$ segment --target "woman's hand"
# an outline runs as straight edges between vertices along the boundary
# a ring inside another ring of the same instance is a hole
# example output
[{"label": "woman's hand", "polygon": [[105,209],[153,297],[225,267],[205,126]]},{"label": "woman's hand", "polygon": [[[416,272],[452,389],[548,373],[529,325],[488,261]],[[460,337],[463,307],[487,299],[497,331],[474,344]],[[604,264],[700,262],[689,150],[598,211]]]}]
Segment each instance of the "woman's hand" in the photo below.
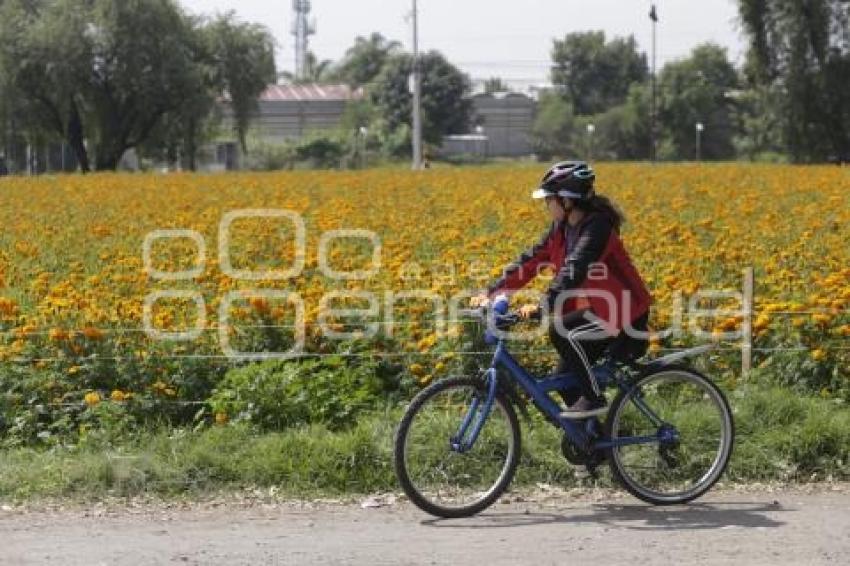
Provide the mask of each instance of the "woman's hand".
[{"label": "woman's hand", "polygon": [[530,318],[538,314],[540,310],[540,306],[536,304],[528,304],[521,306],[518,310],[518,312],[521,317],[525,319]]},{"label": "woman's hand", "polygon": [[479,307],[484,307],[488,306],[489,302],[490,302],[489,297],[486,293],[482,293],[477,296],[471,297],[469,305],[474,308]]}]

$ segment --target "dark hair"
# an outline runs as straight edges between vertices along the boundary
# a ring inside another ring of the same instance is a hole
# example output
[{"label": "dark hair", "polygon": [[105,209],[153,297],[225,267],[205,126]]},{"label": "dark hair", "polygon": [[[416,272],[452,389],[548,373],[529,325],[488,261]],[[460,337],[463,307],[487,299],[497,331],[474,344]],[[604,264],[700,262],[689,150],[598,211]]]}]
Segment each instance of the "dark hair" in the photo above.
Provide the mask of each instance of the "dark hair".
[{"label": "dark hair", "polygon": [[598,194],[594,194],[588,201],[584,201],[574,200],[574,205],[578,208],[587,212],[598,212],[608,217],[617,232],[619,232],[622,225],[626,220],[624,215],[619,206],[606,196]]}]

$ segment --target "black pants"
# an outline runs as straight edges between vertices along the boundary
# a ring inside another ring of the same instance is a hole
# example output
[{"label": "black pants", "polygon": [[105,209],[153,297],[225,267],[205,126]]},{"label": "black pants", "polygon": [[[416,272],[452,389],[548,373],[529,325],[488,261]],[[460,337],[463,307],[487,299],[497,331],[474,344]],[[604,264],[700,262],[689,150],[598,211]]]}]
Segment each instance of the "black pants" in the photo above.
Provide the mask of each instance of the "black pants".
[{"label": "black pants", "polygon": [[[607,349],[613,358],[621,359],[641,357],[649,344],[647,340],[630,336],[624,331],[614,338],[598,324],[584,317],[587,309],[570,312],[560,319],[560,328],[554,318],[549,326],[549,336],[552,344],[560,355],[560,360],[556,373],[574,372],[579,376],[581,387],[577,390],[569,390],[561,392],[565,402],[572,405],[581,395],[592,401],[600,400],[601,392],[591,372],[590,368]],[[632,322],[631,327],[637,330],[647,331],[648,312]]]},{"label": "black pants", "polygon": [[577,391],[572,389],[562,392],[566,404],[573,404],[581,395],[592,401],[597,400],[602,396],[590,371],[590,367],[613,341],[612,337],[598,324],[583,317],[586,309],[571,312],[560,318],[560,326],[558,320],[553,318],[548,330],[551,343],[559,353],[561,358],[556,373],[575,372],[579,377],[581,388]]}]

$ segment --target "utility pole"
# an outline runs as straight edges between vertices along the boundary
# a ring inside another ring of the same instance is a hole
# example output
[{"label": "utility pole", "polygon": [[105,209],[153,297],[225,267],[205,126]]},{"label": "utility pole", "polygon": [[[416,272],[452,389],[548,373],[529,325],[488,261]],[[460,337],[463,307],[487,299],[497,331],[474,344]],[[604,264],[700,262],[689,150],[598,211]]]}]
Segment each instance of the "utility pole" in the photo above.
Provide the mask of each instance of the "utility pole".
[{"label": "utility pole", "polygon": [[413,125],[412,140],[413,161],[411,169],[418,170],[422,168],[422,128],[421,105],[421,77],[418,47],[418,17],[417,0],[412,0],[413,53],[412,74],[412,93],[413,97],[412,104],[412,121]]},{"label": "utility pole", "polygon": [[653,163],[657,161],[656,122],[656,95],[657,91],[656,86],[656,27],[658,20],[657,12],[655,4],[652,4],[649,16],[652,22],[652,50],[651,95],[650,154],[650,158]]},{"label": "utility pole", "polygon": [[295,13],[295,18],[293,22],[291,33],[295,38],[295,77],[299,80],[303,80],[307,72],[307,60],[309,35],[314,34],[316,30],[315,23],[308,22],[308,16],[311,10],[311,4],[310,0],[293,0],[293,9]]}]

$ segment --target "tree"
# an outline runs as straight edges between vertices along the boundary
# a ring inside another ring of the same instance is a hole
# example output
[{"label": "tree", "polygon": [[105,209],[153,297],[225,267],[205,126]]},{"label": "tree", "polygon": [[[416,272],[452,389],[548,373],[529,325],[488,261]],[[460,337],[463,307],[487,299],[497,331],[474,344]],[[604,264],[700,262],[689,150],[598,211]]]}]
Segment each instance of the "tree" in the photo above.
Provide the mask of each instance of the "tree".
[{"label": "tree", "polygon": [[2,137],[0,141],[0,162],[12,170],[16,170],[14,146],[17,142],[17,131],[21,118],[26,119],[29,115],[24,109],[24,105],[13,86],[8,79],[8,74],[0,66],[0,130]]},{"label": "tree", "polygon": [[845,0],[772,0],[739,0],[739,14],[750,44],[746,72],[750,85],[775,87],[783,99],[780,115],[784,117],[784,142],[795,161],[812,161],[832,158],[850,160],[850,75],[850,4]]},{"label": "tree", "polygon": [[662,70],[659,80],[660,91],[659,116],[664,136],[670,140],[668,146],[673,152],[664,157],[675,159],[692,159],[695,154],[695,127],[698,122],[704,125],[705,133],[702,137],[701,155],[707,159],[728,159],[735,155],[733,140],[737,130],[734,117],[733,100],[727,95],[738,86],[738,79],[735,69],[728,60],[725,48],[709,43],[695,47],[687,59],[669,63]]},{"label": "tree", "polygon": [[[471,112],[471,102],[468,97],[471,87],[469,77],[451,64],[438,51],[431,51],[420,56],[420,65],[422,80],[423,139],[430,144],[440,144],[443,135],[466,132]],[[377,78],[369,95],[385,121],[386,127],[391,131],[411,122],[412,96],[409,90],[409,80],[412,70],[412,56],[401,53],[390,58]]]},{"label": "tree", "polygon": [[[53,27],[68,33],[77,33],[78,25],[68,28],[61,23],[76,10],[83,32],[83,42],[89,58],[82,61],[89,69],[88,73],[80,72],[75,97],[80,99],[87,113],[86,120],[90,126],[87,136],[93,143],[97,170],[115,169],[125,151],[140,144],[167,113],[176,110],[185,98],[193,95],[200,86],[193,68],[195,55],[191,23],[174,3],[164,0],[135,0],[131,2],[112,2],[108,0],[93,0],[89,10],[81,9],[81,1],[67,0],[56,4],[59,9],[47,9],[44,18],[49,21],[55,18]],[[138,30],[150,30],[143,34]]]},{"label": "tree", "polygon": [[333,69],[333,74],[336,79],[354,88],[367,85],[376,79],[388,59],[399,53],[401,46],[400,42],[388,40],[379,33],[372,33],[368,38],[360,36],[356,38],[354,45],[347,50],[343,60]]},{"label": "tree", "polygon": [[332,60],[318,60],[317,56],[310,50],[305,57],[305,67],[302,76],[296,76],[292,71],[284,71],[280,73],[280,77],[285,81],[292,84],[305,84],[326,83],[333,80]]},{"label": "tree", "polygon": [[[76,154],[83,171],[89,171],[89,162],[84,140],[82,115],[85,110],[82,99],[88,77],[92,74],[92,47],[88,41],[86,21],[68,2],[28,2],[9,0],[0,5],[0,62],[8,95],[19,102],[18,110],[24,110],[23,127],[33,138],[41,132],[50,131],[60,138],[65,138]],[[67,17],[62,17],[62,11],[67,11]]]},{"label": "tree", "polygon": [[484,94],[491,94],[499,92],[507,92],[509,89],[505,82],[501,78],[497,77],[492,77],[484,81]]},{"label": "tree", "polygon": [[612,108],[600,114],[582,119],[578,125],[578,131],[582,132],[588,123],[592,123],[595,128],[592,138],[592,155],[594,159],[623,160],[647,159],[649,155],[649,123],[648,119],[650,104],[650,87],[645,84],[633,83],[624,104]]},{"label": "tree", "polygon": [[203,116],[209,111],[215,98],[227,93],[238,113],[237,124],[243,130],[252,102],[274,75],[271,36],[258,27],[236,25],[229,15],[215,22],[205,36],[202,21],[188,17],[173,0],[75,0],[35,1],[9,0],[0,5],[0,63],[14,89],[25,99],[35,120],[59,137],[65,138],[72,147],[84,172],[90,169],[89,151],[93,150],[96,170],[114,169],[126,150],[142,145],[158,130],[173,137],[178,130],[190,141],[189,150],[193,154]]},{"label": "tree", "polygon": [[199,88],[185,98],[180,105],[166,114],[144,143],[142,149],[142,154],[173,163],[179,161],[193,171],[196,167],[197,154],[204,141],[215,135],[222,114],[216,100],[226,99],[233,129],[244,152],[247,146],[246,139],[248,127],[257,110],[257,98],[276,77],[273,55],[273,39],[265,27],[237,21],[233,11],[212,19],[198,22],[195,48],[196,62],[192,70]]},{"label": "tree", "polygon": [[787,154],[783,129],[785,125],[783,110],[785,99],[783,91],[775,85],[756,85],[737,93],[737,113],[741,131],[735,141],[737,154],[754,161],[785,161]]},{"label": "tree", "polygon": [[616,38],[606,43],[604,31],[570,33],[562,40],[555,40],[552,52],[553,66],[550,74],[553,84],[562,87],[572,103],[575,113],[579,115],[597,114],[624,102],[632,83],[645,81],[648,75],[646,55],[638,52],[635,37]]},{"label": "tree", "polygon": [[566,157],[573,153],[573,141],[574,119],[572,106],[560,93],[547,91],[542,93],[539,99],[537,111],[531,132],[531,141],[535,152],[540,159],[548,160],[556,156]]},{"label": "tree", "polygon": [[250,119],[257,112],[257,98],[274,80],[276,72],[274,58],[274,39],[265,26],[237,22],[233,11],[215,19],[204,30],[212,59],[211,69],[213,73],[211,84],[213,92],[220,91],[227,93],[230,107],[232,111],[234,128],[243,150],[246,149],[246,134]]}]

